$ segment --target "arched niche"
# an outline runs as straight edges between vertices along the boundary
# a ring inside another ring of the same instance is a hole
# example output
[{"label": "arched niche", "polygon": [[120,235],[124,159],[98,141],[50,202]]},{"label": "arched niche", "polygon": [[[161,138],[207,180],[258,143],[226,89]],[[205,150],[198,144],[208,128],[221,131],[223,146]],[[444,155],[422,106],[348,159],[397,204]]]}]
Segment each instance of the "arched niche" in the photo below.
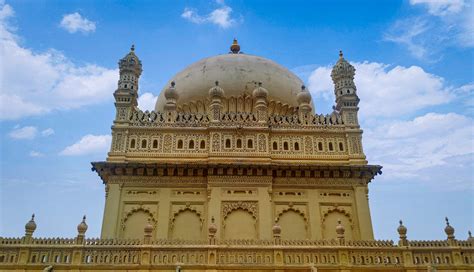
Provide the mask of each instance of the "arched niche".
[{"label": "arched niche", "polygon": [[308,239],[307,221],[303,214],[293,209],[288,210],[284,211],[279,215],[278,219],[278,223],[281,228],[281,239],[290,240],[303,240]]},{"label": "arched niche", "polygon": [[225,218],[224,225],[224,239],[232,240],[235,239],[257,239],[256,220],[252,214],[248,211],[241,208],[234,210],[227,214]]},{"label": "arched niche", "polygon": [[171,225],[172,229],[171,231],[172,239],[189,240],[202,240],[202,224],[200,216],[196,211],[189,209],[185,209],[175,214]]},{"label": "arched niche", "polygon": [[[148,210],[142,209],[138,209],[132,211],[126,215],[124,219],[122,233],[122,238],[131,239],[143,239],[144,235],[144,228],[150,221],[152,225],[157,225],[152,215]],[[153,238],[155,235],[155,229],[152,234]]]},{"label": "arched niche", "polygon": [[338,220],[340,220],[342,225],[344,226],[345,230],[344,238],[347,240],[353,240],[353,232],[352,221],[349,215],[343,211],[335,209],[329,212],[324,216],[323,229],[323,238],[327,240],[336,239],[337,237],[336,231],[336,227],[338,223]]}]

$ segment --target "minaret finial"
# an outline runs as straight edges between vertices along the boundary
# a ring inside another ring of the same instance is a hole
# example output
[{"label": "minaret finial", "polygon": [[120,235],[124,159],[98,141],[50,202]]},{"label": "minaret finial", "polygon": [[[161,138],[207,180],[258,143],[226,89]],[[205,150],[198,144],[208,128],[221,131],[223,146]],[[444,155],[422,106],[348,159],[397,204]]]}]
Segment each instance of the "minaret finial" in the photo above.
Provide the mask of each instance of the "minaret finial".
[{"label": "minaret finial", "polygon": [[135,45],[133,43],[131,46],[131,49],[129,50],[134,51],[135,49]]},{"label": "minaret finial", "polygon": [[238,54],[240,51],[240,45],[238,43],[237,39],[235,38],[234,37],[233,42],[230,48],[231,52],[231,53],[236,54]]},{"label": "minaret finial", "polygon": [[343,52],[341,49],[339,52],[339,58],[342,59],[343,57]]}]

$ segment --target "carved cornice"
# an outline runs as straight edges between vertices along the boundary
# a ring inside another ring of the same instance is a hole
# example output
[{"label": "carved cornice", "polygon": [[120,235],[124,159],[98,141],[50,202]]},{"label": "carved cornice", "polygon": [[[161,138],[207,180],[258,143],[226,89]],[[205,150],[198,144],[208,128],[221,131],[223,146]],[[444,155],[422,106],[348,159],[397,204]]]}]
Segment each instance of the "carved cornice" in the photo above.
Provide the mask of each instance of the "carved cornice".
[{"label": "carved cornice", "polygon": [[339,180],[358,179],[366,183],[371,181],[377,174],[381,174],[382,167],[378,165],[344,165],[344,166],[308,164],[273,163],[188,163],[147,163],[125,162],[92,162],[92,170],[97,172],[105,184],[109,181],[110,177],[124,176],[131,177],[188,177],[231,176],[266,177],[271,177],[278,180],[281,183],[285,183],[284,179],[293,180],[305,178],[309,181],[314,180],[333,180],[337,182]]}]

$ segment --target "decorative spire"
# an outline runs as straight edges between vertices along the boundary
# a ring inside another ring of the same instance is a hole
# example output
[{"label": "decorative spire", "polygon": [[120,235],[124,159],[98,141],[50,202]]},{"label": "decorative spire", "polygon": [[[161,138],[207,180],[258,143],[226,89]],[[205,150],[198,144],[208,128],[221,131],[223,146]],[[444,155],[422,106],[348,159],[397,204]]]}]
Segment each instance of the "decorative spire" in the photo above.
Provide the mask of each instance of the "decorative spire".
[{"label": "decorative spire", "polygon": [[447,236],[448,240],[452,240],[456,237],[454,235],[455,229],[450,225],[449,220],[447,217],[445,217],[446,225],[445,229],[444,229]]},{"label": "decorative spire", "polygon": [[25,234],[31,236],[34,232],[36,230],[37,226],[34,220],[35,216],[35,214],[32,214],[31,218],[27,223],[25,226]]},{"label": "decorative spire", "polygon": [[470,241],[474,241],[474,237],[472,237],[472,234],[470,230],[468,232],[468,239],[466,240]]},{"label": "decorative spire", "polygon": [[82,220],[80,224],[79,223],[77,227],[78,235],[83,236],[84,236],[88,228],[88,225],[86,223],[86,216],[84,215]]},{"label": "decorative spire", "polygon": [[341,49],[339,52],[339,59],[343,59],[343,52]]},{"label": "decorative spire", "polygon": [[131,49],[132,53],[135,49],[135,45],[133,44],[132,43],[130,51]]},{"label": "decorative spire", "polygon": [[397,231],[399,234],[399,245],[402,246],[408,246],[408,242],[406,238],[407,238],[407,229],[403,224],[402,220],[400,220],[399,223],[400,224],[398,228],[397,227]]},{"label": "decorative spire", "polygon": [[238,43],[237,39],[234,38],[233,41],[232,45],[230,47],[231,53],[236,54],[238,54],[240,51],[240,45]]}]

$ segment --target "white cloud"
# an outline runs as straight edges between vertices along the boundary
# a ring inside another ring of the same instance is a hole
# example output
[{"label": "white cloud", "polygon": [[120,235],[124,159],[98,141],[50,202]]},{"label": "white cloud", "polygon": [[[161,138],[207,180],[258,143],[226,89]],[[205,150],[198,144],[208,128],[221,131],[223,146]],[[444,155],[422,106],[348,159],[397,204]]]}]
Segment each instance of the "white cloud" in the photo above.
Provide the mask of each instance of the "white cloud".
[{"label": "white cloud", "polygon": [[70,33],[75,33],[79,31],[80,32],[85,33],[94,32],[96,28],[96,26],[95,22],[93,22],[83,17],[77,12],[69,14],[65,14],[62,19],[60,25],[63,29],[67,30]]},{"label": "white cloud", "polygon": [[43,157],[44,155],[43,153],[36,151],[30,151],[29,156],[32,157]]},{"label": "white cloud", "polygon": [[415,57],[419,59],[424,59],[428,57],[427,53],[428,54],[433,54],[433,51],[427,51],[426,45],[424,42],[425,39],[423,35],[429,28],[427,21],[419,19],[409,19],[405,20],[400,20],[396,22],[391,28],[389,32],[385,33],[384,38],[387,41],[394,42],[406,46],[410,53]]},{"label": "white cloud", "polygon": [[42,136],[47,137],[52,135],[56,132],[51,128],[49,128],[42,130],[41,133]]},{"label": "white cloud", "polygon": [[384,34],[384,40],[396,43],[406,47],[411,54],[415,57],[422,60],[435,61],[439,60],[442,53],[445,49],[453,47],[462,47],[466,48],[474,47],[474,17],[472,11],[472,3],[461,0],[410,0],[410,5],[421,5],[427,8],[428,13],[423,13],[410,17],[403,18],[396,21]]},{"label": "white cloud", "polygon": [[[460,114],[452,113],[441,114],[437,113],[428,113],[407,121],[391,121],[387,123],[383,123],[365,129],[364,138],[364,145],[366,153],[370,160],[384,165],[385,173],[393,178],[396,177],[416,177],[420,176],[420,170],[451,164],[453,159],[458,158],[462,156],[474,154],[474,140],[472,136],[473,119]],[[465,184],[469,182],[470,176],[465,180]],[[465,162],[469,164],[469,159]]]},{"label": "white cloud", "polygon": [[232,8],[226,5],[225,5],[224,1],[215,1],[222,6],[214,10],[207,15],[203,16],[198,14],[196,10],[191,8],[185,8],[181,16],[183,18],[193,23],[198,24],[209,23],[214,24],[224,29],[228,28],[236,24],[236,20],[231,16]]},{"label": "white cloud", "polygon": [[77,142],[63,149],[59,154],[66,156],[77,156],[91,154],[104,153],[108,151],[110,147],[112,137],[109,135],[93,135],[89,134],[84,136]]},{"label": "white cloud", "polygon": [[144,93],[138,97],[138,107],[143,111],[147,111],[145,110],[151,111],[155,109],[155,105],[158,97],[153,95],[154,94],[150,93],[146,92],[148,93]]},{"label": "white cloud", "polygon": [[35,138],[37,136],[38,130],[36,127],[32,126],[28,126],[22,127],[16,126],[9,134],[10,137],[14,139],[22,139],[31,140]]},{"label": "white cloud", "polygon": [[443,16],[451,14],[454,14],[459,12],[464,8],[465,4],[464,0],[410,0],[410,4],[412,5],[416,5],[420,4],[424,5],[428,8],[428,12],[433,15],[438,16]]},{"label": "white cloud", "polygon": [[44,114],[52,111],[73,109],[92,104],[99,103],[111,98],[118,79],[118,71],[109,69],[92,64],[76,65],[61,53],[53,49],[40,53],[24,47],[20,43],[8,21],[14,14],[12,8],[8,5],[2,5],[0,9],[0,58],[3,63],[10,63],[4,66],[0,75],[0,120],[10,120]]},{"label": "white cloud", "polygon": [[[393,67],[385,64],[374,62],[364,62],[362,63],[352,63],[356,69],[355,81],[358,94],[361,100],[360,105],[360,113],[362,118],[391,117],[414,113],[418,110],[427,107],[446,103],[453,99],[454,95],[450,93],[448,88],[444,85],[444,81],[441,77],[425,72],[421,67],[415,66],[408,67],[398,66]],[[310,91],[316,99],[319,97],[331,103],[335,102],[334,93],[334,86],[331,80],[330,74],[332,67],[327,66],[315,69],[311,74],[308,80],[308,86]]]}]

